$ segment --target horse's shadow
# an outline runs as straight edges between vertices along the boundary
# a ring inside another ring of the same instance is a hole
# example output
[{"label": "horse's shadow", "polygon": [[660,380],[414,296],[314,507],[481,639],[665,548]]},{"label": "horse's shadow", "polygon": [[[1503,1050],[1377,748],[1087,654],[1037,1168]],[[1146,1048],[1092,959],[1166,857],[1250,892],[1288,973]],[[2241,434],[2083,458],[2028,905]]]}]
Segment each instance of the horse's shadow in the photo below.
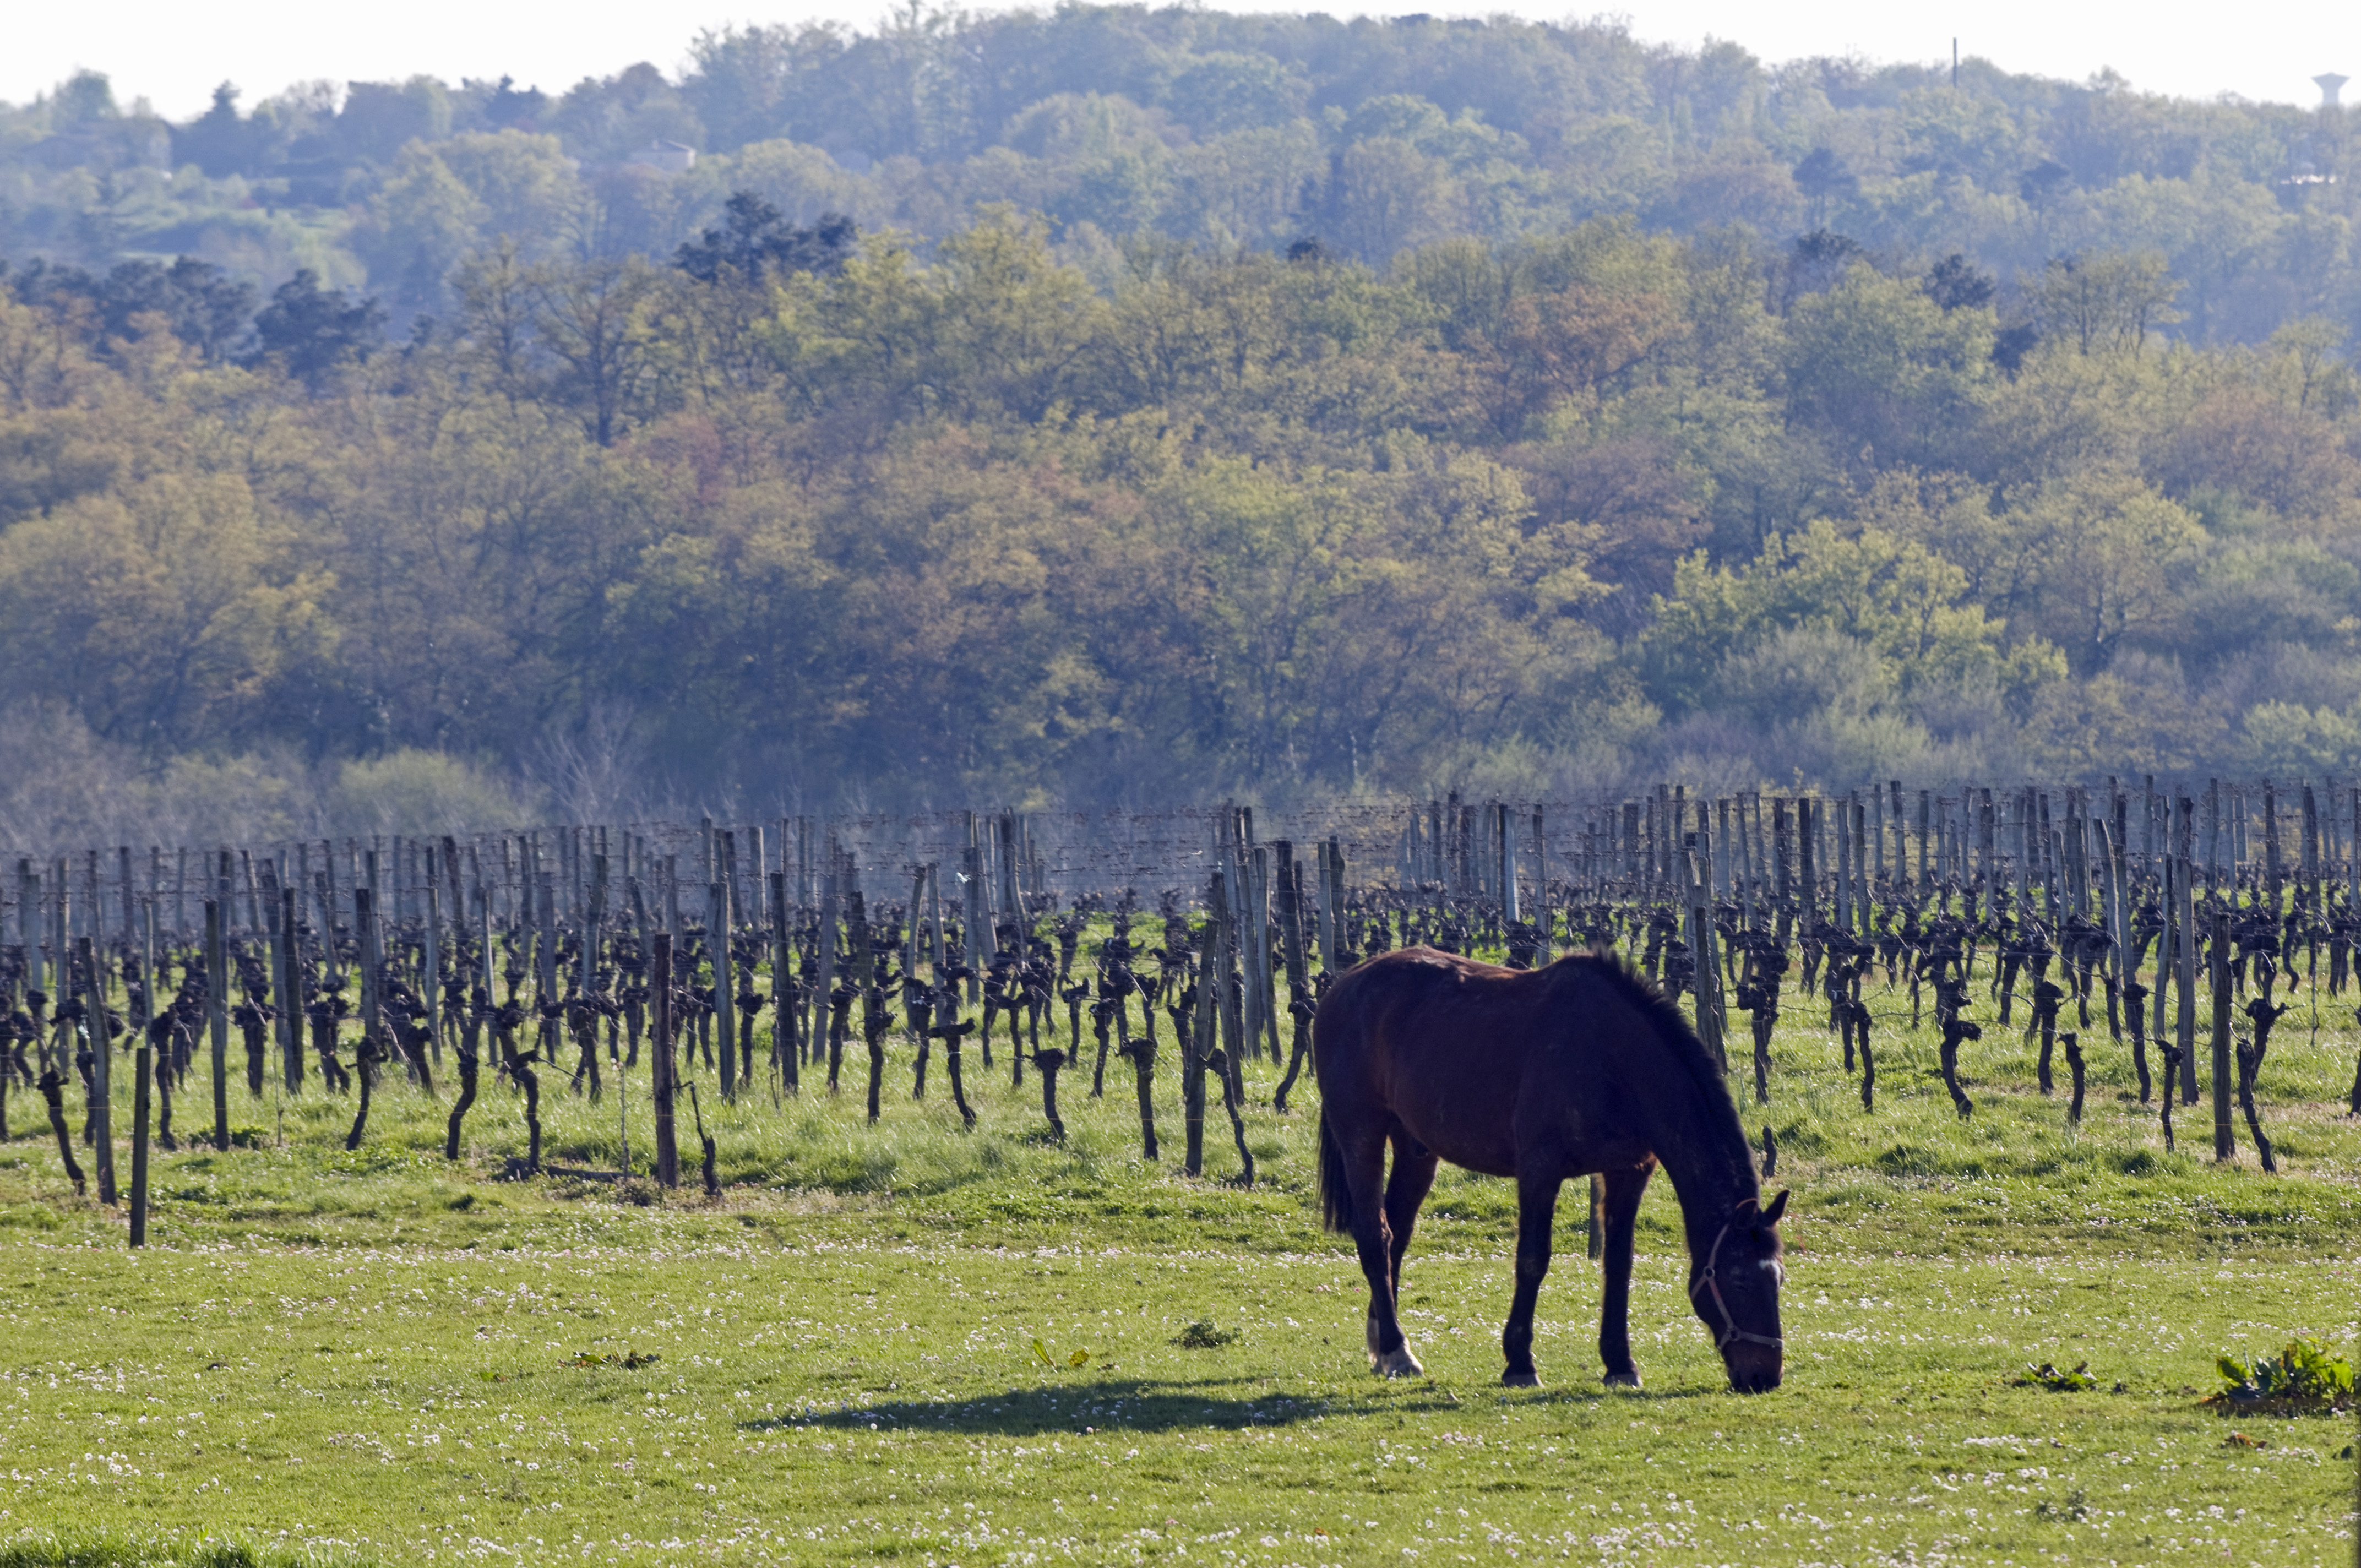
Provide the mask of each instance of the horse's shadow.
[{"label": "horse's shadow", "polygon": [[[769,1417],[740,1423],[745,1431],[770,1431],[799,1426],[862,1430],[986,1431],[1009,1435],[1100,1433],[1199,1429],[1236,1430],[1286,1426],[1356,1406],[1358,1400],[1266,1389],[1246,1392],[1261,1379],[1239,1376],[1193,1379],[1108,1378],[1033,1387],[1011,1387],[982,1395],[943,1399],[888,1398],[796,1415]],[[1433,1387],[1406,1391],[1387,1404],[1395,1410],[1449,1409],[1455,1401],[1447,1391]]]},{"label": "horse's shadow", "polygon": [[1237,1376],[1193,1379],[1108,1378],[1031,1387],[1008,1387],[990,1393],[944,1399],[890,1398],[741,1421],[740,1430],[762,1433],[802,1427],[854,1431],[984,1431],[1011,1436],[1098,1434],[1284,1427],[1325,1416],[1367,1414],[1380,1406],[1386,1413],[1453,1413],[1496,1396],[1524,1403],[1598,1403],[1607,1400],[1684,1398],[1708,1393],[1703,1387],[1657,1390],[1584,1388],[1472,1392],[1466,1397],[1434,1383],[1373,1385],[1367,1393],[1288,1393],[1275,1390],[1244,1391],[1261,1379]]}]

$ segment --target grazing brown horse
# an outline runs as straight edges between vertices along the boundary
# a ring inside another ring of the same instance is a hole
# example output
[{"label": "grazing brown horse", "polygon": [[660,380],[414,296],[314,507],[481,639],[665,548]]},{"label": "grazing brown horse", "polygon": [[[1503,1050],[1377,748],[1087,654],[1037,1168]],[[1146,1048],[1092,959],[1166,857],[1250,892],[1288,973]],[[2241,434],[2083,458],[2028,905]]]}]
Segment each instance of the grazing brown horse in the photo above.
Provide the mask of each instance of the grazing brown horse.
[{"label": "grazing brown horse", "polygon": [[[1634,1220],[1646,1183],[1661,1161],[1681,1201],[1691,1263],[1690,1300],[1722,1354],[1733,1388],[1749,1393],[1777,1387],[1784,1369],[1777,1294],[1784,1277],[1776,1227],[1787,1193],[1763,1207],[1753,1161],[1722,1076],[1685,1019],[1648,981],[1606,953],[1565,958],[1538,970],[1517,971],[1420,947],[1376,957],[1341,977],[1318,1006],[1314,1058],[1322,1095],[1320,1192],[1328,1227],[1352,1233],[1370,1290],[1367,1342],[1374,1367],[1388,1376],[1420,1375],[1396,1316],[1402,1258],[1439,1160],[1517,1181],[1520,1212],[1515,1294],[1503,1338],[1506,1386],[1538,1385],[1531,1347],[1536,1299],[1550,1262],[1553,1219],[1562,1181],[1595,1172],[1605,1175],[1604,1294],[1599,1344],[1608,1384],[1638,1385],[1627,1327]],[[1394,1152],[1390,1179],[1384,1174],[1387,1142]]]}]

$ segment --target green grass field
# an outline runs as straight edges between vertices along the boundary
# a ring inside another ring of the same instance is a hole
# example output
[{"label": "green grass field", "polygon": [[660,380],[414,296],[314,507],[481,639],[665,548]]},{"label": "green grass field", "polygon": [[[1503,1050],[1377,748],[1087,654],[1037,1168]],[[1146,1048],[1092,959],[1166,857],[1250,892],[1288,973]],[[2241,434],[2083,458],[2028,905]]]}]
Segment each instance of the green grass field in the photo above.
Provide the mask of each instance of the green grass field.
[{"label": "green grass field", "polygon": [[[1036,1089],[972,1069],[980,1126],[962,1132],[940,1083],[917,1104],[897,1046],[883,1125],[864,1125],[859,1087],[714,1105],[724,1197],[582,1179],[495,1180],[525,1135],[515,1098],[488,1086],[457,1167],[441,1160],[442,1111],[405,1086],[382,1090],[363,1149],[341,1152],[351,1104],[330,1097],[233,1102],[256,1146],[158,1156],[151,1247],[129,1253],[124,1215],[74,1199],[20,1094],[0,1176],[0,1565],[71,1561],[1424,1563],[1542,1559],[1605,1563],[2351,1563],[2356,1427],[2347,1420],[2227,1421],[2201,1407],[2217,1354],[2263,1354],[2301,1332],[2353,1353],[2361,1288],[2361,1126],[2341,1113],[2357,1041],[2290,1013],[2273,1041],[2262,1107],[2285,1171],[2213,1165],[2204,1107],[2180,1113],[2181,1153],[2168,1156],[2100,1022],[2084,1126],[2033,1091],[2030,1052],[1995,1028],[1963,1057],[1977,1114],[1961,1124],[1935,1077],[1933,1040],[1881,1019],[1879,1105],[1865,1113],[1816,1007],[1792,1001],[1780,1031],[1772,1104],[1741,1112],[1777,1133],[1791,1206],[1787,1385],[1764,1398],[1734,1397],[1687,1302],[1673,1195],[1659,1180],[1643,1212],[1632,1326],[1646,1387],[1609,1392],[1597,1381],[1597,1280],[1572,1193],[1538,1331],[1543,1390],[1498,1387],[1514,1210],[1508,1183],[1445,1174],[1428,1207],[1405,1282],[1406,1323],[1431,1377],[1388,1385],[1365,1370],[1361,1281],[1345,1243],[1318,1231],[1309,1193],[1314,1099],[1249,1116],[1260,1182],[1242,1191],[1216,1103],[1205,1180],[1182,1179],[1170,1030],[1160,1079],[1164,1166],[1141,1164],[1127,1068],[1093,1102],[1084,1071],[1060,1086],[1068,1144],[1048,1143]],[[614,1168],[617,1104],[569,1098],[553,1074],[543,1101],[554,1163]],[[2031,1362],[2088,1363],[2098,1390],[2059,1394],[2014,1383]],[[652,1146],[641,1078],[628,1106],[635,1166]]]}]

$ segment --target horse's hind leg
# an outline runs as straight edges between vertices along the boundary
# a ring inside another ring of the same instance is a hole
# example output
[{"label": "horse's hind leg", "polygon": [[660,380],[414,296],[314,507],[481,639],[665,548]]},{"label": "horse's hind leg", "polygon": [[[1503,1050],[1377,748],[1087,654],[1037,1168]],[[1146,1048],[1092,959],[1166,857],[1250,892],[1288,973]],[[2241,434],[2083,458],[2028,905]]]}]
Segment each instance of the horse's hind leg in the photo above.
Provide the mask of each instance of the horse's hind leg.
[{"label": "horse's hind leg", "polygon": [[1505,1387],[1539,1387],[1538,1375],[1532,1357],[1532,1326],[1538,1294],[1550,1265],[1554,1211],[1562,1179],[1554,1173],[1545,1178],[1522,1178],[1519,1184],[1519,1223],[1514,1294],[1502,1341],[1507,1365],[1501,1379]]},{"label": "horse's hind leg", "polygon": [[[1610,1386],[1639,1387],[1641,1377],[1631,1354],[1628,1316],[1636,1213],[1654,1165],[1653,1160],[1638,1168],[1606,1172],[1605,1184],[1602,1315],[1598,1345],[1605,1367],[1604,1381]],[[1521,1245],[1521,1290],[1522,1259]]]},{"label": "horse's hind leg", "polygon": [[[1436,1156],[1414,1140],[1400,1136],[1394,1138],[1392,1165],[1385,1189],[1384,1212],[1389,1238],[1388,1255],[1389,1300],[1393,1304],[1398,1318],[1402,1263],[1416,1223],[1418,1212],[1432,1186],[1439,1162]],[[1380,1357],[1378,1321],[1373,1313],[1368,1324],[1368,1343],[1372,1357]],[[1412,1376],[1422,1370],[1412,1357],[1406,1371]]]},{"label": "horse's hind leg", "polygon": [[1370,1289],[1366,1335],[1373,1369],[1387,1376],[1418,1376],[1424,1370],[1407,1346],[1399,1323],[1394,1281],[1398,1257],[1390,1219],[1392,1191],[1382,1186],[1386,1144],[1381,1135],[1369,1140],[1366,1148],[1345,1148],[1343,1160],[1353,1202],[1352,1230],[1359,1260]]}]

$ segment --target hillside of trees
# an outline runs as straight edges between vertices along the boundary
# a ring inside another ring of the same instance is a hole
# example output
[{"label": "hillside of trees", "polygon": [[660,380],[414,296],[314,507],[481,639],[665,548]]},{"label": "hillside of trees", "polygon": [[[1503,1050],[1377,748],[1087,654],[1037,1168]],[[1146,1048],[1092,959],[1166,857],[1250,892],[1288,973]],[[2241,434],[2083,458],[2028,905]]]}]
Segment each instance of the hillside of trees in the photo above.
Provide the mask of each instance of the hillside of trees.
[{"label": "hillside of trees", "polygon": [[[2320,313],[2356,326],[2350,112],[2157,98],[2107,74],[2080,84],[2013,74],[1974,59],[1959,70],[1821,59],[1770,66],[1729,42],[1693,52],[1638,43],[1618,25],[1334,18],[1071,5],[1049,14],[907,12],[865,34],[830,26],[729,28],[699,36],[675,74],[644,63],[547,92],[511,81],[305,82],[253,102],[225,82],[209,112],[177,126],[120,103],[104,76],[84,73],[29,106],[0,108],[0,255],[103,270],[123,256],[194,257],[269,286],[306,267],[331,286],[366,287],[402,326],[412,312],[448,310],[450,268],[506,236],[538,260],[663,256],[716,222],[730,192],[750,191],[799,223],[833,212],[931,244],[998,203],[1045,214],[1059,254],[1109,287],[1136,236],[1209,248],[1279,248],[1312,234],[1334,254],[1382,268],[1402,252],[1461,235],[1499,244],[1611,215],[1682,236],[1740,226],[1773,246],[1824,229],[1891,260],[1963,254],[2004,285],[2080,250],[2158,255],[2185,286],[2178,331],[2200,342],[2260,342],[2287,320]],[[697,155],[685,172],[632,160],[660,142]]]},{"label": "hillside of trees", "polygon": [[[11,268],[0,280],[0,841],[36,846],[172,815],[182,837],[296,831],[329,815],[610,814],[652,801],[1100,803],[1456,785],[1521,794],[1674,772],[1712,787],[1799,779],[2361,771],[2361,400],[2344,352],[2353,298],[2335,120],[2287,108],[2158,103],[2116,87],[1848,68],[1648,51],[1616,31],[1080,10],[884,30],[710,35],[680,81],[642,69],[553,98],[478,82],[299,95],[156,127],[82,80],[0,126]],[[658,138],[705,149],[685,174],[609,161]]]}]

